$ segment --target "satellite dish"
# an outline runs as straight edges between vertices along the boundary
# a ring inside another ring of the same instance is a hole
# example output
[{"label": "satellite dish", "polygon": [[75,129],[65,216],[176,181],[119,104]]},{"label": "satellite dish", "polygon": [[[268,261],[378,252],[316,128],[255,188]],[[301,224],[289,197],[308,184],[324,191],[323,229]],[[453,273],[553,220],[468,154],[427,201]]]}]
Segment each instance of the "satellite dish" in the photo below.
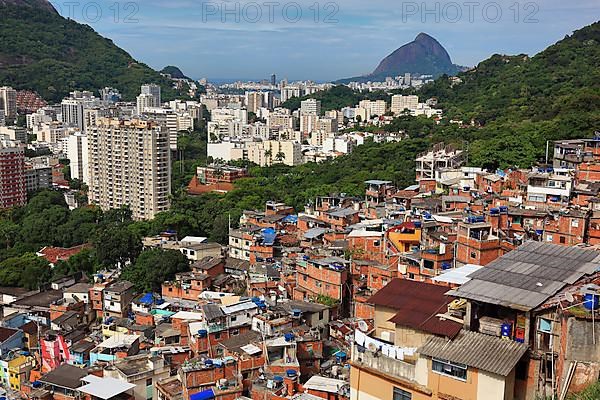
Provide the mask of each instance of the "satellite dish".
[{"label": "satellite dish", "polygon": [[368,331],[368,327],[367,323],[363,320],[361,320],[358,322],[358,326],[359,330],[360,330],[365,333]]},{"label": "satellite dish", "polygon": [[566,299],[569,303],[573,303],[575,299],[574,298],[572,293],[568,292],[564,294]]}]

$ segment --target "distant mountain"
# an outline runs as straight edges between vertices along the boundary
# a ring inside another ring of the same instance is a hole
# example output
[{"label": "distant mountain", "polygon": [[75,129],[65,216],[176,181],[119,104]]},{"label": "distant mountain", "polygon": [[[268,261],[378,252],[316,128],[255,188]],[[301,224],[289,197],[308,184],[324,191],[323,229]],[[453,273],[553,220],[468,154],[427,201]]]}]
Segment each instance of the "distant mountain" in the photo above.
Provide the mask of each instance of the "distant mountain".
[{"label": "distant mountain", "polygon": [[449,55],[445,49],[436,39],[425,33],[419,33],[415,39],[399,48],[383,59],[371,74],[359,77],[344,79],[338,82],[378,80],[401,75],[406,73],[430,75],[437,77],[444,74],[453,75],[460,71],[461,67],[453,64]]},{"label": "distant mountain", "polygon": [[112,41],[99,35],[90,27],[62,17],[56,11],[46,0],[0,0],[0,86],[7,85],[19,89],[28,89],[36,91],[45,99],[51,101],[59,101],[72,90],[97,90],[106,86],[112,86],[120,90],[126,100],[133,100],[139,92],[141,83],[155,83],[161,85],[164,99],[168,100],[177,96],[170,80],[146,65],[135,60],[125,51],[116,46]]},{"label": "distant mountain", "polygon": [[166,66],[160,71],[162,74],[166,74],[170,75],[173,79],[183,79],[192,80],[192,79],[186,76],[178,67],[174,66]]}]

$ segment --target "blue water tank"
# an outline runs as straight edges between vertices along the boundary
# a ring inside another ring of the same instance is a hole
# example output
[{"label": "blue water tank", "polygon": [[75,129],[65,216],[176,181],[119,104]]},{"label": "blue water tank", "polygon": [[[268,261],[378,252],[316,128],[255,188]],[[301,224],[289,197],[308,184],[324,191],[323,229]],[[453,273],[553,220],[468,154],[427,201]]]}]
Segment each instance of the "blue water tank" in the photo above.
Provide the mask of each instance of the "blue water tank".
[{"label": "blue water tank", "polygon": [[588,293],[584,297],[584,308],[588,310],[598,310],[600,307],[600,295]]},{"label": "blue water tank", "polygon": [[199,337],[203,338],[207,337],[208,333],[208,331],[204,329],[200,329],[202,330],[198,330],[198,333]]},{"label": "blue water tank", "polygon": [[273,377],[273,379],[275,382],[279,382],[280,383],[284,381],[284,378],[278,375],[277,375]]},{"label": "blue water tank", "polygon": [[297,376],[297,371],[292,369],[288,369],[287,371],[286,369],[286,375],[291,378],[293,378]]},{"label": "blue water tank", "polygon": [[336,357],[336,361],[341,363],[345,361],[347,357],[347,354],[345,352],[341,351],[340,351],[334,356]]},{"label": "blue water tank", "polygon": [[415,227],[415,228],[419,229],[420,227],[421,229],[422,225],[421,221],[415,221],[413,222]]},{"label": "blue water tank", "polygon": [[503,323],[501,326],[501,336],[505,337],[509,337],[512,336],[512,324],[508,323]]},{"label": "blue water tank", "polygon": [[491,209],[490,210],[490,215],[499,215],[500,211],[500,209],[498,208],[493,208]]},{"label": "blue water tank", "polygon": [[208,359],[204,361],[205,366],[209,366],[207,367],[213,366],[214,363],[212,359]]},{"label": "blue water tank", "polygon": [[507,213],[508,211],[508,207],[506,206],[500,206],[499,209],[501,213]]}]

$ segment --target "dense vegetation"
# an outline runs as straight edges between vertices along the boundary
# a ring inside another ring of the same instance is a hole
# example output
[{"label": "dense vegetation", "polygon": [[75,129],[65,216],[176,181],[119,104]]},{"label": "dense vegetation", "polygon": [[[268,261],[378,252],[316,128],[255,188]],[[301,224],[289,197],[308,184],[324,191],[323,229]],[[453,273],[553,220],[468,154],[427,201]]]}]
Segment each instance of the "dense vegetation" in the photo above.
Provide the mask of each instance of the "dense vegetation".
[{"label": "dense vegetation", "polygon": [[[134,277],[138,289],[143,290],[158,287],[163,280],[172,278],[176,272],[184,271],[188,268],[186,259],[180,253],[158,252],[142,249],[141,236],[146,227],[132,220],[130,210],[120,209],[103,212],[98,207],[84,207],[70,211],[61,192],[53,191],[41,191],[33,196],[25,207],[4,211],[0,216],[0,237],[2,241],[0,252],[0,286],[17,286],[35,289],[41,284],[79,271],[90,274],[101,269],[122,267],[124,276]],[[89,243],[91,247],[70,258],[67,262],[60,260],[52,269],[43,258],[37,257],[35,253],[45,246],[70,247]],[[151,271],[150,264],[162,266],[159,271]]]},{"label": "dense vegetation", "polygon": [[442,78],[423,88],[420,93],[424,98],[437,97],[447,117],[462,120],[467,123],[473,120],[478,127],[461,131],[459,136],[451,139],[469,140],[472,164],[491,167],[517,165],[525,168],[543,157],[547,140],[589,136],[600,129],[600,31],[600,21],[575,32],[533,57],[496,55],[481,63],[473,70],[458,75],[464,82],[452,86],[450,80]]},{"label": "dense vegetation", "polygon": [[176,93],[169,80],[146,65],[135,60],[126,52],[115,45],[112,41],[97,34],[92,28],[43,9],[24,6],[0,5],[0,36],[2,40],[0,47],[0,85],[7,85],[19,89],[31,89],[38,92],[45,100],[58,101],[74,90],[97,90],[106,86],[111,86],[120,90],[126,100],[133,100],[139,93],[140,85],[144,83],[156,83],[161,85],[163,97],[166,101],[175,97]]},{"label": "dense vegetation", "polygon": [[384,100],[389,101],[389,95],[384,92],[361,92],[353,90],[346,86],[342,85],[337,85],[328,90],[316,92],[315,94],[304,96],[299,98],[297,97],[292,98],[283,103],[282,106],[293,111],[299,109],[302,101],[311,98],[321,100],[322,111],[338,110],[344,107],[353,106],[357,105],[362,100]]}]

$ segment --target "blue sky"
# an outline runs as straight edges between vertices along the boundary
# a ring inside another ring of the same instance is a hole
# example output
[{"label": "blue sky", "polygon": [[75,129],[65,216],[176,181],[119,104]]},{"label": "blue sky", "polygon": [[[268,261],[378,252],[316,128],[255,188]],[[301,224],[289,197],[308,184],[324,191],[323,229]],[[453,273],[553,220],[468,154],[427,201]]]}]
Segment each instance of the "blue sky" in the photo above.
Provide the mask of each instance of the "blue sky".
[{"label": "blue sky", "polygon": [[331,80],[364,74],[372,71],[383,57],[415,37],[420,32],[426,32],[440,41],[457,64],[471,66],[495,53],[514,54],[523,53],[534,54],[575,30],[600,19],[600,0],[578,0],[570,3],[559,0],[544,0],[536,2],[508,0],[446,1],[345,0],[336,2],[311,0],[208,1],[204,0],[146,0],[135,2],[108,0],[51,0],[61,14],[90,25],[101,34],[111,39],[137,59],[157,69],[170,64],[179,66],[186,74],[194,78],[225,79],[263,79],[275,72],[279,78]]}]

